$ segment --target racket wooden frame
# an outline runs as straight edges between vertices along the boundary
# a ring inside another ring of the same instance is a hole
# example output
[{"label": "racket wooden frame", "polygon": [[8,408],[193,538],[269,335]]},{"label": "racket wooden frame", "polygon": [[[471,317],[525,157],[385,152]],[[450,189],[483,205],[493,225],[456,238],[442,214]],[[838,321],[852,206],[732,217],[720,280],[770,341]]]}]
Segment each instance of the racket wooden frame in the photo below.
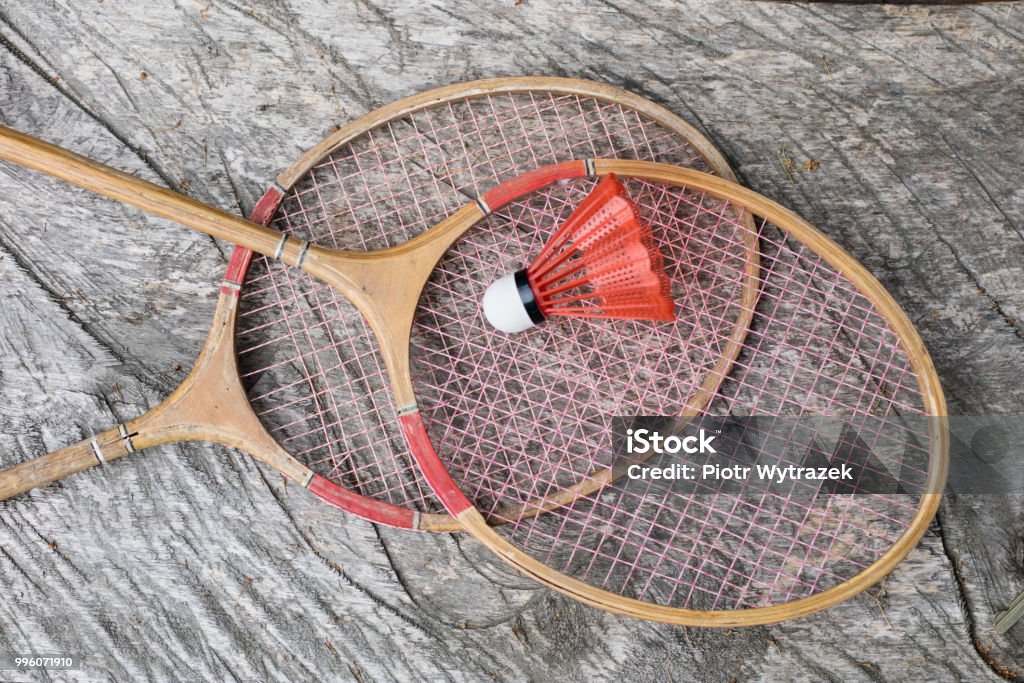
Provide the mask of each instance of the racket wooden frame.
[{"label": "racket wooden frame", "polygon": [[[462,233],[486,215],[482,202],[469,204],[432,229],[403,244],[370,253],[329,250],[297,239],[286,239],[268,226],[288,189],[323,158],[365,132],[428,106],[497,94],[537,91],[588,97],[633,109],[686,140],[718,175],[733,178],[732,171],[717,149],[692,126],[662,107],[620,89],[587,81],[557,78],[502,78],[445,86],[397,101],[345,126],[300,157],[259,200],[250,222],[13,130],[0,127],[0,157],[239,245],[230,261],[209,335],[195,364],[183,383],[158,405],[140,417],[61,450],[0,471],[0,500],[146,448],[185,441],[211,441],[243,450],[333,505],[374,522],[422,531],[447,532],[460,530],[463,524],[446,514],[419,512],[359,495],[315,473],[280,447],[252,411],[239,377],[233,332],[238,314],[238,295],[254,251],[299,267],[341,291],[363,314],[380,341],[389,378],[409,377],[409,336],[420,291],[440,257]],[[746,285],[731,336],[720,357],[686,407],[685,414],[696,414],[710,400],[735,361],[747,332],[757,294],[758,246],[752,230],[746,266]],[[614,475],[602,470],[551,499],[502,511],[498,518],[512,519],[563,504],[609,483]],[[537,183],[546,184],[545,171],[507,184],[483,197],[494,208]],[[409,381],[391,381],[404,432],[412,439],[420,438],[408,428],[410,414],[415,414],[415,401]]]}]

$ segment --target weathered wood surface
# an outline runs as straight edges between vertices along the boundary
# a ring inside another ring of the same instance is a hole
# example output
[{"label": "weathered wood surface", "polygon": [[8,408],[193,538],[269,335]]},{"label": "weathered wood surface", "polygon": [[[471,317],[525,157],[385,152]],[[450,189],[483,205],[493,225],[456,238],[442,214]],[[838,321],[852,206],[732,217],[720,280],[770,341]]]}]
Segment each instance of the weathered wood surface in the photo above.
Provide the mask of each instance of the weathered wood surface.
[{"label": "weathered wood surface", "polygon": [[[1024,86],[1024,5],[1010,2],[960,8],[677,2],[452,3],[180,0],[174,1],[0,3],[0,121],[225,208],[247,213],[270,178],[335,125],[411,92],[455,81],[502,75],[569,75],[607,81],[653,98],[704,129],[732,162],[744,183],[805,215],[862,260],[909,311],[935,358],[953,413],[1022,413],[1024,406]],[[651,625],[600,613],[530,584],[463,537],[402,534],[349,518],[295,490],[247,457],[217,446],[168,447],[0,504],[0,652],[70,652],[86,655],[84,670],[45,676],[0,672],[0,679],[140,680],[691,680],[992,680],[1024,676],[1024,626],[996,637],[990,620],[1024,585],[1024,496],[949,498],[925,541],[880,587],[819,615],[771,627],[724,632]],[[180,381],[204,339],[227,246],[5,164],[0,167],[0,464],[8,465],[70,443],[150,408]]]}]

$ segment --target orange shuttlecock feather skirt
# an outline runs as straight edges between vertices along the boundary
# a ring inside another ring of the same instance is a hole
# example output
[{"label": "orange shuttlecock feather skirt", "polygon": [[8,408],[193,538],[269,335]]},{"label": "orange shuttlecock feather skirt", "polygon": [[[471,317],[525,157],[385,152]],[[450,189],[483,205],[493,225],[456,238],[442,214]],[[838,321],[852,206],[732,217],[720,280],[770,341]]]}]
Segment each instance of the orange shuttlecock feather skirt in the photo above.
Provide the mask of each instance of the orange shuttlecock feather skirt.
[{"label": "orange shuttlecock feather skirt", "polygon": [[638,319],[675,321],[674,304],[670,292],[670,284],[650,228],[639,215],[637,208],[615,176],[610,174],[604,178],[559,228],[526,271],[526,277],[540,311],[545,317],[556,316]]},{"label": "orange shuttlecock feather skirt", "polygon": [[501,278],[490,285],[482,300],[483,312],[492,326],[505,333],[523,332],[553,316],[591,318],[675,321],[674,304],[662,259],[650,227],[642,218],[636,205],[612,173],[602,179],[556,231],[531,265]]}]

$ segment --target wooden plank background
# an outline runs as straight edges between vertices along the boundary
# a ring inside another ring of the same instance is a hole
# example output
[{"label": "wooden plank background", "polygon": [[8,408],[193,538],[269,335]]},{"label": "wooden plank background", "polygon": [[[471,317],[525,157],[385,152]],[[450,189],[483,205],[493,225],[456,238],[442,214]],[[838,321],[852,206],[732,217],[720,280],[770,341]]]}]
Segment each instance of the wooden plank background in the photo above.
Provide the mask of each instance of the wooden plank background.
[{"label": "wooden plank background", "polygon": [[[605,81],[656,100],[701,128],[729,159],[744,183],[803,214],[867,265],[906,308],[933,354],[954,414],[1023,414],[1024,395],[1024,4],[918,7],[630,0],[503,3],[299,0],[49,0],[0,4],[0,121],[230,210],[247,213],[270,179],[333,127],[399,97],[449,82],[504,75],[565,75]],[[188,445],[160,449],[0,504],[0,652],[72,652],[86,656],[85,669],[47,676],[0,672],[3,680],[636,680],[999,680],[1024,678],[1024,625],[996,637],[991,619],[1024,585],[1024,495],[948,498],[925,541],[882,585],[820,615],[771,627],[724,631],[667,627],[606,615],[530,584],[464,537],[403,534],[350,518],[283,484],[277,474],[226,448]],[[67,444],[147,410],[180,381],[204,340],[228,246],[8,165],[0,165],[0,464],[9,465]]]}]

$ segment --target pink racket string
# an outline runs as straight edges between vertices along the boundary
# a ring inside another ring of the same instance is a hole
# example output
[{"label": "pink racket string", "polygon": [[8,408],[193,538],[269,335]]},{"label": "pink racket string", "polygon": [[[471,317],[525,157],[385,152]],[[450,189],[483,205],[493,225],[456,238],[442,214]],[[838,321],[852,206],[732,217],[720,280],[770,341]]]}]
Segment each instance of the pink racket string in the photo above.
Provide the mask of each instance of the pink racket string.
[{"label": "pink racket string", "polygon": [[[663,161],[707,170],[699,154],[679,135],[628,108],[585,97],[539,92],[492,95],[423,109],[373,129],[334,150],[288,190],[272,225],[279,230],[334,248],[369,250],[399,244],[425,231],[490,188],[540,165],[580,158],[603,156]],[[242,293],[237,334],[239,364],[252,405],[269,431],[291,454],[319,474],[351,490],[382,501],[423,511],[442,511],[412,461],[397,422],[383,363],[370,329],[355,308],[329,288],[299,272],[256,255],[248,271]]]},{"label": "pink racket string", "polygon": [[495,515],[511,500],[530,507],[613,466],[612,423],[614,416],[683,414],[726,345],[741,304],[750,240],[755,235],[762,249],[753,319],[743,350],[704,415],[776,417],[774,452],[804,453],[807,416],[843,416],[879,457],[871,466],[883,475],[898,471],[903,489],[894,493],[867,493],[866,478],[841,495],[826,495],[806,482],[775,488],[738,484],[679,489],[624,477],[543,514],[511,517],[500,530],[508,540],[556,570],[614,593],[664,605],[702,610],[730,610],[784,603],[824,591],[858,574],[889,549],[913,519],[928,476],[929,440],[922,395],[905,348],[870,300],[823,259],[766,221],[752,227],[730,203],[666,184],[631,180],[626,187],[659,241],[680,319],[674,324],[633,321],[559,320],[517,336],[491,330],[479,310],[479,297],[490,282],[536,250],[593,185],[589,180],[551,186],[509,206],[465,235],[444,258],[422,298],[413,341],[413,372],[424,420],[434,446],[461,489],[484,514]]}]

